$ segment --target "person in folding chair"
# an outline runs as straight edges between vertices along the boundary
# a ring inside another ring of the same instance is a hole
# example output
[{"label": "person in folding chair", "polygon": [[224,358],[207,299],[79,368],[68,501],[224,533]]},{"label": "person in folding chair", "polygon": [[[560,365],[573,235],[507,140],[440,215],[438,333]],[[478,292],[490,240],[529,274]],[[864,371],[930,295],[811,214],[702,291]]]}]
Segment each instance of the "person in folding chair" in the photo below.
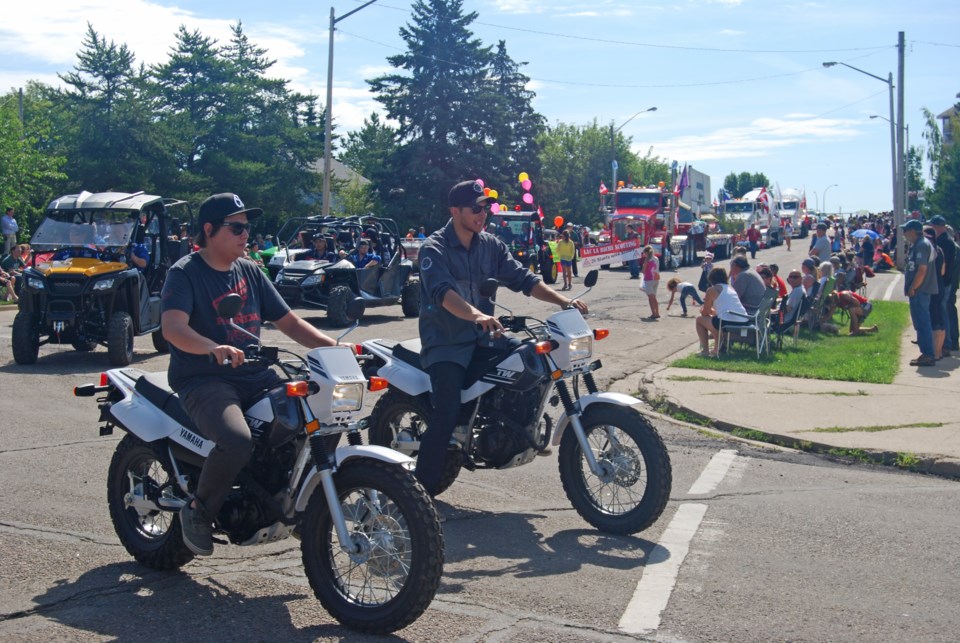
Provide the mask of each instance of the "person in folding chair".
[{"label": "person in folding chair", "polygon": [[[745,321],[748,315],[737,294],[730,285],[726,270],[720,267],[712,268],[708,276],[709,286],[705,294],[704,303],[701,309],[701,314],[696,320],[696,327],[702,356],[716,357],[719,352],[721,319],[724,328],[748,325],[750,321]],[[714,342],[713,351],[709,347],[709,340],[712,336]]]}]

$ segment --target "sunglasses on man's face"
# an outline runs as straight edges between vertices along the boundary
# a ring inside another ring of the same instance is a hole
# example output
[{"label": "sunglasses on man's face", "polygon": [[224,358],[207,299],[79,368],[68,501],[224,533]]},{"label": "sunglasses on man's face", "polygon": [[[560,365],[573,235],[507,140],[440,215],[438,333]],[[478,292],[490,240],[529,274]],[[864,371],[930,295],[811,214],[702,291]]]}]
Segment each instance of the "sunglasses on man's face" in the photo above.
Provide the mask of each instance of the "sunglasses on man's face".
[{"label": "sunglasses on man's face", "polygon": [[472,205],[474,206],[470,206],[471,212],[475,215],[479,214],[485,211],[486,207],[481,205]]},{"label": "sunglasses on man's face", "polygon": [[249,233],[251,229],[251,223],[230,222],[232,223],[224,223],[223,226],[229,228],[232,233],[236,236],[240,236],[245,233]]}]

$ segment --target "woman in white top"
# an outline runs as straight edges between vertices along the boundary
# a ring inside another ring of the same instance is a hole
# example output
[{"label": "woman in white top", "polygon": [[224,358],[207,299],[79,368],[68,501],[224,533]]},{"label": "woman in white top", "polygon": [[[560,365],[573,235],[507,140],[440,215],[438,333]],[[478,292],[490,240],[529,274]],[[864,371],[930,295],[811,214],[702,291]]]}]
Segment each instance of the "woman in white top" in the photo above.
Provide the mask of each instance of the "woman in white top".
[{"label": "woman in white top", "polygon": [[[717,356],[719,348],[719,329],[721,319],[725,325],[735,326],[748,323],[747,314],[736,292],[730,287],[727,273],[725,269],[718,267],[712,269],[708,276],[709,287],[706,292],[700,316],[696,319],[696,327],[702,356]],[[709,337],[714,338],[714,347],[712,352],[709,348]]]}]

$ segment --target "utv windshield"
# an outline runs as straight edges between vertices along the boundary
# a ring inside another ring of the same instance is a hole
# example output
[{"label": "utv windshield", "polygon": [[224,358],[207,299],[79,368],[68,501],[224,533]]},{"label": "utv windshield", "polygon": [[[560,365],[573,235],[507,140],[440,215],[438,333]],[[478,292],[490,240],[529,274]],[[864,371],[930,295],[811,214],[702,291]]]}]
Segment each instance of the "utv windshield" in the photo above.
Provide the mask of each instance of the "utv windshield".
[{"label": "utv windshield", "polygon": [[129,244],[134,231],[137,213],[129,211],[111,211],[98,210],[90,211],[53,212],[42,221],[31,239],[31,246],[40,249],[48,249],[83,246],[123,247]]},{"label": "utv windshield", "polygon": [[616,199],[617,208],[655,209],[659,209],[661,206],[662,195],[657,193],[641,193],[617,192]]},{"label": "utv windshield", "polygon": [[496,235],[508,245],[515,244],[525,244],[529,242],[530,238],[531,223],[529,217],[506,217],[495,214],[489,215],[487,227],[489,232]]}]

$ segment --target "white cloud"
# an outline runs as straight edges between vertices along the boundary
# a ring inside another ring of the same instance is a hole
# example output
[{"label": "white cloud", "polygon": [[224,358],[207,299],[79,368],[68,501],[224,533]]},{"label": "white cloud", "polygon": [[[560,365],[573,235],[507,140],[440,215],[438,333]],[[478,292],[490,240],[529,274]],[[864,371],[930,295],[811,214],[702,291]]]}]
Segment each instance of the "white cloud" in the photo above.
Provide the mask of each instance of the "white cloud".
[{"label": "white cloud", "polygon": [[747,32],[741,30],[729,29],[723,29],[719,31],[719,35],[730,36],[738,36],[743,35]]},{"label": "white cloud", "polygon": [[[747,126],[722,128],[702,135],[684,135],[654,144],[654,154],[661,156],[693,162],[715,159],[729,159],[771,156],[775,152],[784,148],[827,140],[834,141],[856,137],[859,133],[857,126],[864,125],[861,120],[820,118],[800,119],[787,117],[783,118],[757,118]],[[636,146],[634,152],[645,153],[647,146]]]}]

